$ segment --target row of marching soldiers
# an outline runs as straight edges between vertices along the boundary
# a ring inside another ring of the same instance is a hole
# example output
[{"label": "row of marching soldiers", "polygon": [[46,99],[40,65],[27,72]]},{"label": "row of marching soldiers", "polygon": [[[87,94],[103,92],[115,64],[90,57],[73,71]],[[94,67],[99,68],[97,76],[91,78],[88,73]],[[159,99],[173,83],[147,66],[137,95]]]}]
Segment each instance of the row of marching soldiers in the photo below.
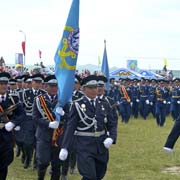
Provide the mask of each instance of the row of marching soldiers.
[{"label": "row of marching soldiers", "polygon": [[[21,160],[25,169],[29,168],[33,163],[33,168],[37,170],[37,180],[44,180],[47,168],[51,164],[50,172],[51,180],[67,180],[67,174],[70,165],[70,173],[73,174],[75,169],[76,163],[79,172],[83,180],[100,180],[105,176],[109,155],[108,150],[112,144],[116,144],[117,130],[117,124],[118,118],[115,103],[112,99],[105,95],[104,86],[107,80],[104,76],[99,76],[91,75],[82,79],[77,74],[75,77],[74,91],[72,97],[72,102],[68,103],[62,108],[60,107],[56,108],[58,101],[57,90],[58,92],[58,83],[54,75],[50,75],[44,78],[41,74],[36,74],[32,76],[25,75],[16,77],[15,79],[11,79],[10,75],[5,71],[0,74],[0,163],[0,179],[5,180],[8,172],[8,167],[12,162],[14,158],[14,146],[16,143],[16,156],[21,156]],[[55,113],[61,115],[61,120],[57,122]],[[83,88],[80,90],[81,84]]]},{"label": "row of marching soldiers", "polygon": [[110,89],[108,95],[113,98],[117,105],[119,114],[122,118],[122,122],[128,123],[130,117],[138,118],[139,114],[145,121],[151,112],[156,121],[158,126],[162,127],[165,123],[166,117],[170,112],[173,120],[177,119],[180,113],[180,79],[177,78],[172,81],[162,79],[158,80],[154,79],[149,80],[144,78],[140,80],[136,79],[132,80],[128,79],[119,79],[119,81],[115,81],[115,79],[111,77],[110,82]]}]

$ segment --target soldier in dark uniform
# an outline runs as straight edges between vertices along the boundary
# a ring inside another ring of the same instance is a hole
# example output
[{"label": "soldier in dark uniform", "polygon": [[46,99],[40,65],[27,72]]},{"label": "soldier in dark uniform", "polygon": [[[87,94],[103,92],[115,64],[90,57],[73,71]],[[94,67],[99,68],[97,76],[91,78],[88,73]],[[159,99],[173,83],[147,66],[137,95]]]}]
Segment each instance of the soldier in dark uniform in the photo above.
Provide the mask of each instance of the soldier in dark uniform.
[{"label": "soldier in dark uniform", "polygon": [[17,83],[17,88],[18,90],[17,91],[22,89],[23,88],[22,81],[22,76],[16,76],[15,78],[17,81],[16,85]]},{"label": "soldier in dark uniform", "polygon": [[155,105],[156,109],[156,121],[158,126],[163,127],[166,119],[166,109],[167,101],[169,94],[168,90],[165,87],[164,80],[160,80],[159,83],[158,87],[156,89],[156,107]]},{"label": "soldier in dark uniform", "polygon": [[140,114],[144,119],[145,121],[147,117],[148,116],[150,104],[149,103],[149,89],[148,80],[143,78],[142,78],[140,86],[140,97],[139,108]]},{"label": "soldier in dark uniform", "polygon": [[[25,154],[24,163],[24,168],[28,168],[30,165],[32,158],[33,152],[35,145],[35,135],[36,127],[33,120],[32,119],[32,112],[34,100],[35,97],[39,95],[43,94],[46,92],[43,90],[39,89],[40,85],[44,80],[44,77],[40,74],[36,74],[31,77],[32,81],[32,88],[28,88],[23,91],[22,96],[22,102],[23,102],[26,113],[26,121],[23,122],[23,149]],[[25,80],[31,80],[26,77]]]},{"label": "soldier in dark uniform", "polygon": [[131,113],[131,103],[130,105],[131,99],[131,91],[130,87],[125,83],[127,83],[126,81],[128,80],[124,79],[126,80],[123,80],[121,85],[120,87],[119,106],[119,111],[122,118],[122,122],[126,123],[126,125],[129,121]]},{"label": "soldier in dark uniform", "polygon": [[[61,172],[60,168],[61,168],[64,162],[60,161],[58,157],[61,143],[63,136],[64,123],[66,114],[68,114],[69,106],[64,112],[62,108],[61,109],[59,108],[56,112],[60,114],[61,116],[61,121],[56,120],[54,110],[58,101],[57,94],[58,87],[57,85],[57,81],[54,75],[51,75],[45,78],[45,82],[47,85],[47,93],[41,96],[38,96],[35,100],[35,102],[33,108],[33,119],[35,122],[37,126],[36,133],[36,152],[37,164],[38,180],[43,180],[45,176],[47,168],[51,162],[51,180],[59,180],[60,176],[61,176]],[[54,140],[54,133],[59,133],[55,137],[56,140]],[[58,144],[52,144],[52,140],[57,143]],[[62,180],[65,180],[67,174],[62,176],[65,178]]]},{"label": "soldier in dark uniform", "polygon": [[75,75],[75,81],[73,95],[72,99],[73,101],[78,99],[82,97],[83,96],[83,92],[80,90],[81,86],[81,82],[82,80],[79,75]]},{"label": "soldier in dark uniform", "polygon": [[149,87],[149,104],[150,104],[149,108],[149,112],[152,113],[152,114],[155,119],[155,110],[156,96],[156,92],[157,80],[156,79],[153,79],[149,80],[151,83]]},{"label": "soldier in dark uniform", "polygon": [[137,119],[138,117],[139,111],[139,107],[138,109],[139,105],[139,101],[140,97],[139,94],[140,96],[139,87],[137,84],[138,83],[138,79],[134,79],[133,81],[133,85],[131,87],[131,97],[132,109],[131,107],[133,117]]},{"label": "soldier in dark uniform", "polygon": [[9,93],[13,94],[17,94],[16,90],[17,88],[16,84],[17,80],[15,79],[10,79],[9,82]]},{"label": "soldier in dark uniform", "polygon": [[[83,87],[84,96],[73,103],[70,109],[67,125],[67,129],[66,129],[62,145],[62,148],[60,152],[59,157],[61,160],[65,160],[67,157],[71,142],[71,137],[76,134],[76,140],[77,164],[79,172],[83,178],[81,180],[101,180],[104,176],[106,172],[109,155],[108,150],[113,143],[116,139],[117,133],[117,125],[112,116],[111,112],[111,108],[105,101],[98,100],[97,95],[97,76],[91,75],[83,79],[82,83]],[[107,135],[107,131],[109,132],[109,136]]]},{"label": "soldier in dark uniform", "polygon": [[[21,158],[23,162],[24,161],[24,157],[23,146],[22,135],[22,131],[23,129],[21,128],[16,131],[14,131],[16,143],[17,147],[16,145],[16,157],[19,157],[21,153],[22,152]],[[15,90],[18,95],[19,98],[22,103],[22,94],[23,90],[22,81],[22,76],[17,76],[15,77],[17,89]]]},{"label": "soldier in dark uniform", "polygon": [[[83,96],[83,92],[80,90],[81,86],[81,82],[82,80],[80,76],[79,75],[75,75],[75,81],[73,94],[72,99],[74,101],[82,97]],[[75,173],[76,157],[76,152],[74,146],[73,146],[75,142],[73,141],[75,140],[72,140],[72,144],[73,142],[71,150],[69,153],[69,160],[70,174],[74,174]]]},{"label": "soldier in dark uniform", "polygon": [[21,103],[20,104],[19,99],[17,95],[8,93],[8,81],[10,77],[9,73],[4,72],[0,74],[0,109],[1,113],[3,112],[7,112],[7,115],[2,116],[0,119],[0,178],[1,180],[5,180],[7,175],[8,170],[8,166],[12,163],[14,155],[13,148],[14,144],[14,140],[12,132],[13,128],[20,125],[20,123],[24,120],[25,116],[25,113]]},{"label": "soldier in dark uniform", "polygon": [[[116,101],[115,103],[113,99],[108,96],[105,95],[105,83],[107,83],[107,78],[104,76],[100,75],[97,77],[98,83],[97,81],[98,85],[98,90],[97,95],[100,100],[107,102],[110,107],[111,107],[111,111],[112,115],[114,118],[115,123],[117,124],[118,122],[117,106],[117,105]],[[116,141],[112,142],[115,144]]]},{"label": "soldier in dark uniform", "polygon": [[172,89],[172,93],[171,102],[170,109],[172,116],[173,120],[176,120],[180,114],[180,94],[179,79],[177,78],[173,80],[174,84]]},{"label": "soldier in dark uniform", "polygon": [[24,78],[25,89],[31,89],[32,87],[32,77],[30,76],[28,76]]}]

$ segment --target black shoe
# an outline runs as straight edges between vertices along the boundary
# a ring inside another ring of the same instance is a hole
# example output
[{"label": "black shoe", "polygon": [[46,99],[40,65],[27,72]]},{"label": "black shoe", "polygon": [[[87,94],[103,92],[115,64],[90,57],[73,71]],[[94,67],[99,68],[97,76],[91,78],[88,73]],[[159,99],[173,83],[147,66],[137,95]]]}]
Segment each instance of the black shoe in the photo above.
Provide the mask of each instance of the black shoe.
[{"label": "black shoe", "polygon": [[37,166],[33,166],[33,170],[36,171],[37,171]]},{"label": "black shoe", "polygon": [[21,159],[22,164],[24,164],[25,160],[25,158],[22,154]]},{"label": "black shoe", "polygon": [[30,161],[27,159],[25,159],[24,164],[24,169],[26,169],[30,167]]},{"label": "black shoe", "polygon": [[29,164],[24,164],[24,169],[25,169],[29,168]]}]

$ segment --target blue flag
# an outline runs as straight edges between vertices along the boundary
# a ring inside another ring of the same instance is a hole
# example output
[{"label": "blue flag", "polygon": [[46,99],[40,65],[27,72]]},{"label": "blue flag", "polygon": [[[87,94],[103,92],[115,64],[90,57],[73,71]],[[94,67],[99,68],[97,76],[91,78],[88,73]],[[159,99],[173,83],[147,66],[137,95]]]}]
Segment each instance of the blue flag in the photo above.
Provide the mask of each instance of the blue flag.
[{"label": "blue flag", "polygon": [[107,80],[108,80],[106,84],[105,88],[108,92],[110,86],[109,81],[109,68],[107,55],[106,46],[106,41],[103,42],[105,43],[104,50],[103,59],[101,68],[101,72],[106,76]]},{"label": "blue flag", "polygon": [[58,100],[60,104],[56,105],[63,107],[66,103],[71,101],[73,90],[75,73],[78,54],[79,48],[79,0],[73,0],[69,13],[67,21],[64,29],[63,36],[59,44],[54,58],[55,62],[55,75],[57,79],[58,83]]}]

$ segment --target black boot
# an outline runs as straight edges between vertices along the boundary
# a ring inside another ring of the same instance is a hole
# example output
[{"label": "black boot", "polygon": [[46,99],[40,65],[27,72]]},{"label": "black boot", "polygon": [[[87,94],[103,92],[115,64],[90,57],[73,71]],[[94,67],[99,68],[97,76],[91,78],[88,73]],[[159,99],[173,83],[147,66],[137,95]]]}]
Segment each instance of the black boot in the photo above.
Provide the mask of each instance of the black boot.
[{"label": "black boot", "polygon": [[55,174],[57,175],[53,174],[52,173],[51,178],[50,180],[59,180],[60,178],[60,174]]},{"label": "black boot", "polygon": [[6,166],[5,168],[1,169],[0,170],[0,180],[6,180],[8,169]]},{"label": "black boot", "polygon": [[30,165],[30,161],[29,157],[26,157],[25,161],[24,162],[24,169],[27,169]]},{"label": "black boot", "polygon": [[25,155],[24,168],[27,169],[30,165],[31,160],[32,156],[32,148],[30,147],[26,147],[25,151]]},{"label": "black boot", "polygon": [[68,176],[62,175],[61,178],[61,180],[68,180],[67,177]]},{"label": "black boot", "polygon": [[36,155],[36,151],[34,151],[33,164],[33,170],[37,170],[37,162]]},{"label": "black boot", "polygon": [[21,151],[19,146],[16,146],[16,157],[19,157],[21,152]]},{"label": "black boot", "polygon": [[22,164],[24,164],[25,160],[25,156],[26,155],[22,154],[21,159]]},{"label": "black boot", "polygon": [[38,180],[44,180],[45,175],[46,173],[46,169],[42,169],[44,170],[38,170]]}]

